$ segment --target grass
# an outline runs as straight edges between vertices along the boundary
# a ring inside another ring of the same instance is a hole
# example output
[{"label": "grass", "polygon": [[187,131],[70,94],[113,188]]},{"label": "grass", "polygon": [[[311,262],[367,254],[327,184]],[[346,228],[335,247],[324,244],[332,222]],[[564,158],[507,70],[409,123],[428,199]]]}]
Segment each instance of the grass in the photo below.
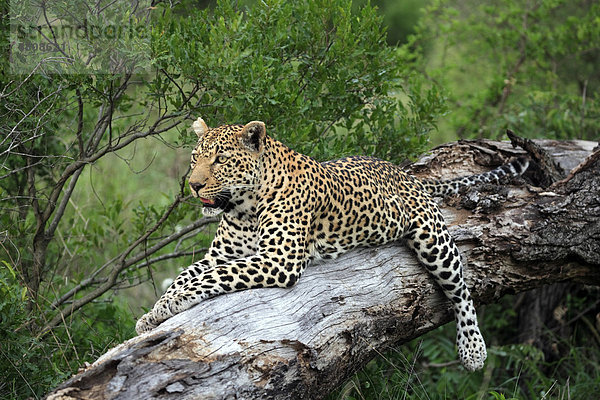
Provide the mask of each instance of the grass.
[{"label": "grass", "polygon": [[440,363],[431,363],[424,354],[424,349],[439,339],[446,329],[442,328],[406,345],[411,352],[405,348],[394,349],[369,363],[365,369],[354,376],[339,390],[327,399],[332,400],[389,400],[412,399],[550,399],[593,399],[600,388],[598,363],[600,352],[597,348],[582,348],[572,347],[568,355],[554,363],[547,363],[538,357],[539,350],[531,346],[521,345],[490,346],[485,369],[471,374],[454,362]]}]

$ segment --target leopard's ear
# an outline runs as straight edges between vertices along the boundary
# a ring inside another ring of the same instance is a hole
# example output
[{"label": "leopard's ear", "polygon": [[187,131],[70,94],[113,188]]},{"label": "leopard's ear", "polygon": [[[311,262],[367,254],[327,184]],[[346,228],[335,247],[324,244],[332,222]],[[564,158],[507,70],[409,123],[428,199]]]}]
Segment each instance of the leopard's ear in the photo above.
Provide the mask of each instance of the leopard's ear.
[{"label": "leopard's ear", "polygon": [[240,133],[240,139],[243,145],[250,150],[257,153],[261,153],[264,148],[264,145],[266,137],[266,128],[264,123],[260,121],[252,121],[245,125]]},{"label": "leopard's ear", "polygon": [[207,125],[202,118],[199,117],[192,125],[192,127],[194,131],[197,135],[199,139],[206,133],[209,129]]}]

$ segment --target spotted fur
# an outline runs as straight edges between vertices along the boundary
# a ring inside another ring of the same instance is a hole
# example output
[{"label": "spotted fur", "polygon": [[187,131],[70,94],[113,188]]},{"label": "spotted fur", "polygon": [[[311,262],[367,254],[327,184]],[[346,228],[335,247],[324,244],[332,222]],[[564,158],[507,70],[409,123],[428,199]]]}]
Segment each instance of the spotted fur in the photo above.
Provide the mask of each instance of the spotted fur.
[{"label": "spotted fur", "polygon": [[460,361],[469,371],[481,368],[486,358],[486,346],[478,328],[475,309],[463,277],[461,259],[457,248],[431,195],[454,193],[461,186],[521,174],[527,166],[522,159],[485,174],[444,182],[420,181],[391,163],[368,157],[352,157],[321,163],[308,156],[300,154],[267,136],[264,124],[256,121],[243,125],[229,125],[211,129],[199,118],[193,125],[200,141],[192,153],[192,171],[189,182],[192,193],[204,203],[204,213],[211,215],[223,213],[216,235],[205,257],[182,272],[149,312],[137,322],[137,333],[148,331],[170,317],[187,309],[207,298],[224,293],[252,288],[293,286],[313,259],[331,258],[361,245],[374,246],[403,239],[439,284],[452,303],[457,323],[457,344]]},{"label": "spotted fur", "polygon": [[511,162],[488,172],[476,175],[461,177],[454,179],[442,181],[428,180],[421,180],[426,191],[433,196],[447,196],[459,193],[462,188],[479,184],[486,183],[499,182],[503,179],[509,177],[518,176],[524,173],[527,169],[529,165],[529,160],[524,157],[519,157]]}]

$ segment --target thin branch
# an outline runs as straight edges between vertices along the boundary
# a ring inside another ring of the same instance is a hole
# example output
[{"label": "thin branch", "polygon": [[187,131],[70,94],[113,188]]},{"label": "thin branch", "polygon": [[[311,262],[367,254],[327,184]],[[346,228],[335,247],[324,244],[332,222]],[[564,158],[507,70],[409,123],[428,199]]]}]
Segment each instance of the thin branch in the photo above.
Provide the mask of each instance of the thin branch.
[{"label": "thin branch", "polygon": [[74,58],[66,53],[64,51],[58,43],[57,39],[52,23],[48,20],[46,3],[45,1],[40,3],[42,10],[43,14],[46,24],[50,31],[52,36],[52,40],[44,34],[42,29],[38,29],[38,33],[42,36],[49,42],[53,44],[54,48],[60,51],[64,55],[66,59],[70,60],[72,62]]},{"label": "thin branch", "polygon": [[84,122],[84,106],[81,93],[78,87],[76,91],[78,106],[78,123],[76,135],[78,143],[79,151],[79,158],[84,158],[84,143],[82,134],[83,130]]},{"label": "thin branch", "polygon": [[11,81],[7,83],[0,94],[0,99],[11,96],[11,95],[19,90],[25,83],[29,81],[32,76],[37,73],[37,71],[41,66],[44,60],[40,60],[27,76],[23,79],[19,81],[18,85],[8,93],[5,93],[8,87],[14,83],[14,81]]},{"label": "thin branch", "polygon": [[[41,99],[28,111],[15,125],[8,134],[9,137],[14,134],[20,124],[28,118],[32,113],[36,111],[39,106],[48,99],[63,90],[63,88],[60,84],[57,89]],[[10,152],[16,146],[10,147],[9,148],[1,153],[0,152],[0,156]]]},{"label": "thin branch", "polygon": [[58,207],[53,215],[52,221],[46,232],[47,237],[52,237],[58,225],[64,214],[67,205],[75,188],[77,181],[84,169],[85,168],[81,167],[73,175]]},{"label": "thin branch", "polygon": [[178,88],[179,92],[182,97],[182,99],[185,98],[184,92],[180,85],[172,78],[164,68],[161,68],[160,71]]},{"label": "thin branch", "polygon": [[[155,245],[139,253],[134,257],[126,262],[124,269],[130,267],[149,255],[154,253],[161,248],[195,230],[203,227],[207,225],[219,221],[215,218],[208,218],[204,217],[192,223],[173,234],[165,238]],[[51,308],[56,309],[77,293],[96,283],[103,282],[106,280],[97,281],[97,276],[121,257],[121,253],[106,262],[89,276],[52,303]],[[196,251],[196,253],[201,251],[203,249]]]},{"label": "thin branch", "polygon": [[197,250],[191,251],[178,251],[161,255],[150,259],[136,266],[136,269],[142,269],[147,267],[158,262],[170,259],[188,256],[192,256],[199,253],[204,253],[209,249],[205,248],[202,248]]},{"label": "thin branch", "polygon": [[105,111],[104,103],[99,110],[99,115],[98,120],[94,129],[88,141],[86,149],[85,154],[88,157],[96,151],[101,140],[108,126],[108,120],[112,112],[111,110]]},{"label": "thin branch", "polygon": [[[67,166],[59,179],[54,186],[50,194],[47,205],[44,211],[44,221],[49,220],[50,216],[54,213],[57,201],[67,180],[75,173],[79,175],[82,168],[88,163],[94,162],[109,151],[101,151],[97,156],[86,159],[82,159],[74,163]],[[114,100],[119,98],[125,91],[130,75],[127,75],[124,81],[114,95],[110,97],[110,106],[107,112],[102,115],[88,143],[88,147],[87,152],[96,150],[105,131],[110,126],[113,110]],[[56,225],[60,218],[57,220],[55,217]],[[66,205],[67,202],[62,203]],[[62,217],[62,212],[60,216]]]},{"label": "thin branch", "polygon": [[34,170],[31,166],[31,158],[26,156],[26,163],[28,168],[27,171],[27,178],[29,190],[29,197],[31,200],[32,207],[36,218],[36,222],[39,224],[43,223],[41,220],[43,219],[41,210],[40,210],[36,187],[35,186],[35,175]]},{"label": "thin branch", "polygon": [[[74,301],[71,305],[61,310],[44,328],[44,332],[49,331],[61,321],[64,315],[69,315],[103,294],[114,286],[120,273],[124,270],[144,259],[147,255],[153,253],[192,230],[219,221],[216,217],[209,218],[205,217],[189,225],[184,229],[165,238],[148,249],[137,254],[128,260],[127,257],[137,246],[146,241],[148,237],[158,229],[183,199],[180,195],[175,200],[155,225],[149,229],[125,250],[117,259],[117,264],[108,277],[106,282],[101,286],[92,291],[83,297]],[[69,296],[65,294],[57,301],[52,305],[57,307],[84,287],[89,285],[92,281],[83,282],[68,292]]]}]

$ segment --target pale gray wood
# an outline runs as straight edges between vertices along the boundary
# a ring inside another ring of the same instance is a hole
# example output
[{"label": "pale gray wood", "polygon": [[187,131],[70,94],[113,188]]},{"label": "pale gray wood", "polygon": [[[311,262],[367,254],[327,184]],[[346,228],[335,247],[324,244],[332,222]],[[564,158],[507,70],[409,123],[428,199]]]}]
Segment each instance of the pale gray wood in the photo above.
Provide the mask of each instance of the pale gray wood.
[{"label": "pale gray wood", "polygon": [[[449,304],[432,280],[407,249],[399,243],[376,248],[358,249],[335,260],[311,265],[296,286],[290,289],[257,289],[216,297],[168,320],[153,331],[129,340],[106,353],[84,372],[64,383],[47,399],[312,399],[320,399],[373,357],[393,345],[410,340],[453,319]],[[600,255],[594,260],[595,248],[589,250],[590,259],[569,256],[568,252],[551,259],[528,259],[529,247],[535,248],[536,242],[527,243],[541,222],[552,224],[552,201],[566,201],[568,194],[562,194],[556,189],[538,190],[512,185],[500,200],[489,194],[475,192],[464,195],[474,197],[475,210],[443,206],[443,212],[458,245],[468,261],[464,274],[477,302],[493,302],[507,292],[520,292],[546,283],[569,279],[598,284]],[[507,143],[480,141],[442,146],[412,167],[414,174],[447,178],[487,170],[474,165],[473,160],[497,160],[500,155],[509,156],[523,153]],[[540,141],[561,163],[567,171],[579,164],[593,149],[595,143]],[[593,229],[585,227],[591,234],[590,241],[600,248],[600,238]],[[589,213],[591,225],[600,215],[600,209]]]}]

